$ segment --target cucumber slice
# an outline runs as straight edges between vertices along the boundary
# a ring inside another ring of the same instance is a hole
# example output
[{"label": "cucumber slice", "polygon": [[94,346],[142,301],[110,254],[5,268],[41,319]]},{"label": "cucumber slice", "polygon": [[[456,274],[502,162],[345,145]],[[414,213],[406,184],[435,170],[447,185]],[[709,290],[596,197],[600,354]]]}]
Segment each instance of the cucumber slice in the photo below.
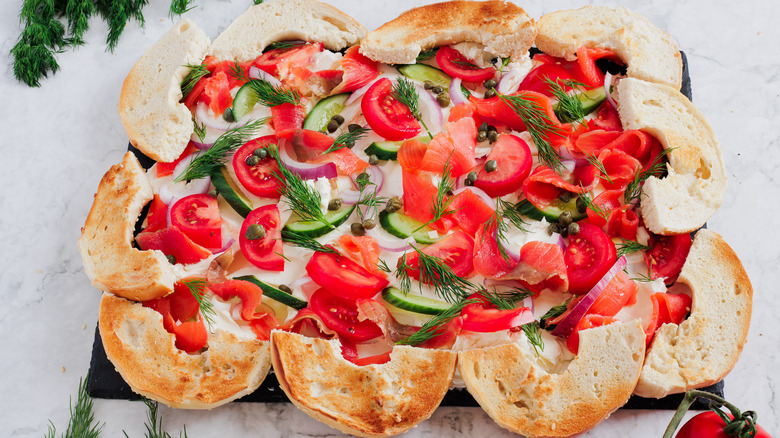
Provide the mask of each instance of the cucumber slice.
[{"label": "cucumber slice", "polygon": [[265,296],[295,309],[300,310],[308,306],[308,302],[298,298],[273,286],[261,281],[252,275],[234,277],[236,279],[250,282],[258,286],[262,289]]},{"label": "cucumber slice", "polygon": [[233,114],[235,121],[238,121],[252,110],[259,100],[259,97],[251,84],[256,80],[252,80],[242,86],[238,91],[233,102]]},{"label": "cucumber slice", "polygon": [[221,166],[218,171],[211,173],[211,181],[217,191],[234,210],[244,218],[252,211],[253,207],[250,200],[244,196],[237,184],[230,175],[225,166]]},{"label": "cucumber slice", "polygon": [[310,112],[304,121],[303,128],[316,131],[322,131],[326,129],[329,122],[333,116],[340,113],[344,107],[344,103],[350,95],[350,93],[344,93],[327,97],[319,101]]},{"label": "cucumber slice", "polygon": [[344,223],[349,218],[355,207],[353,204],[352,206],[345,206],[338,210],[328,212],[325,216],[325,220],[330,226],[327,225],[320,221],[298,221],[286,224],[282,231],[282,235],[283,239],[286,231],[296,232],[297,234],[314,238],[321,237]]},{"label": "cucumber slice", "polygon": [[440,85],[446,91],[448,91],[452,78],[441,70],[426,64],[410,64],[397,67],[397,70],[403,75],[411,79],[423,82],[427,80],[431,81],[435,85]]},{"label": "cucumber slice", "polygon": [[424,244],[430,244],[440,239],[430,237],[429,232],[433,231],[432,227],[426,226],[421,229],[419,229],[423,224],[401,213],[395,212],[388,212],[384,210],[379,213],[379,220],[381,227],[394,236],[405,239],[412,236],[417,243]]},{"label": "cucumber slice", "polygon": [[[580,92],[574,95],[581,103],[583,111],[585,115],[589,114],[598,108],[606,99],[606,94],[603,86],[593,89]],[[558,103],[552,106],[554,111],[557,116],[561,105]]]},{"label": "cucumber slice", "polygon": [[[365,153],[369,156],[374,155],[381,160],[397,160],[397,154],[404,141],[381,141],[379,142],[374,142],[365,149]],[[431,141],[430,137],[426,136],[420,136],[415,139],[427,144]]]},{"label": "cucumber slice", "polygon": [[388,303],[400,309],[422,314],[431,315],[437,315],[450,308],[451,304],[446,302],[410,293],[404,294],[401,290],[394,287],[388,287],[383,290],[382,295],[383,299]]},{"label": "cucumber slice", "polygon": [[540,220],[544,218],[549,222],[558,222],[560,215],[565,211],[570,212],[574,221],[578,221],[587,217],[587,213],[581,213],[577,210],[576,203],[577,196],[573,196],[569,202],[564,202],[557,199],[549,206],[541,210],[530,203],[527,199],[520,201],[515,208],[523,215],[535,220]]}]

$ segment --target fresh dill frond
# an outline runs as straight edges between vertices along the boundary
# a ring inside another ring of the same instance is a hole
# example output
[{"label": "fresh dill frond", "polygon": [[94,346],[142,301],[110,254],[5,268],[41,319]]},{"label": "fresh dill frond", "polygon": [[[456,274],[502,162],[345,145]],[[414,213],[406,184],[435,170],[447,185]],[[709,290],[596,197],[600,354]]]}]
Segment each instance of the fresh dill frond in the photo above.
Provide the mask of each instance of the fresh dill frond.
[{"label": "fresh dill frond", "polygon": [[583,193],[580,194],[579,197],[588,210],[589,209],[605,220],[608,220],[610,212],[595,204],[588,194],[583,190]]},{"label": "fresh dill frond", "polygon": [[601,173],[600,177],[605,180],[612,184],[613,184],[613,181],[606,170],[604,165],[602,161],[598,159],[598,157],[594,154],[587,154],[586,159],[589,163],[595,167]]},{"label": "fresh dill frond", "polygon": [[498,71],[499,76],[503,74],[503,71],[508,65],[512,60],[511,57],[506,57],[508,58],[501,58],[501,65]]},{"label": "fresh dill frond", "polygon": [[523,325],[521,327],[527,338],[529,342],[534,349],[536,355],[539,356],[540,355],[540,351],[544,351],[544,344],[543,340],[541,336],[540,325],[538,321],[534,321]]},{"label": "fresh dill frond", "polygon": [[539,159],[546,165],[558,173],[562,165],[560,156],[550,142],[549,138],[554,135],[564,137],[566,132],[558,125],[557,125],[539,104],[533,100],[524,98],[522,94],[515,96],[510,96],[498,94],[499,98],[504,102],[520,117],[533,140],[537,148]]},{"label": "fresh dill frond", "polygon": [[89,19],[95,12],[95,5],[93,0],[69,0],[65,9],[65,13],[68,23],[68,28],[72,45],[79,46],[84,44],[83,36],[89,25]]},{"label": "fresh dill frond", "polygon": [[239,81],[248,82],[251,80],[246,74],[243,68],[237,60],[235,60],[233,65],[229,68],[228,75],[234,79]]},{"label": "fresh dill frond", "polygon": [[412,81],[404,77],[399,77],[393,86],[391,95],[399,102],[408,108],[412,114],[422,125],[432,140],[433,136],[422,119],[419,109],[419,96]]},{"label": "fresh dill frond", "polygon": [[185,100],[193,90],[198,81],[211,73],[206,67],[204,62],[200,64],[188,64],[186,65],[190,70],[181,82],[180,86],[182,93],[182,97],[180,102]]},{"label": "fresh dill frond", "polygon": [[[359,195],[359,199],[356,203],[358,216],[360,217],[361,221],[365,219],[365,217],[372,218],[377,218],[379,207],[387,203],[389,198],[380,196],[377,195],[377,188],[374,184],[373,190],[369,190],[364,193],[362,188]],[[366,207],[366,211],[365,214],[360,207],[361,205]]]},{"label": "fresh dill frond", "polygon": [[228,155],[236,150],[248,141],[253,138],[255,133],[261,126],[267,122],[268,118],[263,118],[251,122],[245,125],[229,129],[224,133],[220,135],[211,147],[191,161],[183,173],[175,177],[174,182],[187,181],[203,178],[210,175],[226,162]]},{"label": "fresh dill frond", "polygon": [[551,331],[555,329],[556,325],[554,324],[547,324],[547,320],[556,318],[566,312],[568,306],[572,299],[570,298],[564,302],[558,305],[551,308],[539,319],[540,327],[546,330]]},{"label": "fresh dill frond", "polygon": [[283,164],[278,153],[275,156],[280,171],[272,174],[280,183],[280,195],[285,196],[285,201],[293,212],[299,216],[303,221],[318,221],[330,228],[335,228],[326,219],[321,207],[322,198],[317,190],[312,186],[308,184],[296,173],[291,171]]},{"label": "fresh dill frond", "polygon": [[577,93],[581,91],[581,87],[586,85],[577,81],[565,80],[563,85],[556,81],[551,80],[549,77],[545,77],[544,81],[549,87],[552,94],[558,101],[557,107],[553,110],[561,123],[567,123],[582,120],[586,115],[582,102],[577,95],[570,94],[565,90],[564,85],[574,89]]},{"label": "fresh dill frond", "polygon": [[484,289],[480,291],[480,294],[485,297],[488,301],[499,309],[506,310],[514,309],[516,302],[525,300],[527,298],[533,295],[532,292],[520,287],[514,287],[510,290],[504,291],[499,291],[495,288],[491,291]]},{"label": "fresh dill frond", "polygon": [[436,337],[444,333],[442,328],[460,313],[465,306],[479,302],[475,299],[465,299],[453,304],[451,307],[428,320],[416,333],[395,343],[398,345],[418,345]]},{"label": "fresh dill frond", "polygon": [[[422,289],[422,284],[426,283],[432,286],[436,295],[448,302],[454,303],[466,297],[476,290],[477,286],[467,280],[455,274],[449,266],[444,263],[442,259],[425,253],[413,245],[412,248],[418,255],[418,268],[413,268],[419,272],[419,277],[420,289]],[[404,254],[400,259],[396,274],[400,281],[401,290],[407,294],[411,288],[410,268],[407,263],[407,254]]]},{"label": "fresh dill frond", "polygon": [[180,16],[187,12],[191,10],[195,7],[193,4],[195,0],[172,0],[169,13],[170,18],[172,19],[176,16]]},{"label": "fresh dill frond", "polygon": [[505,233],[508,231],[508,225],[504,222],[500,211],[497,209],[483,226],[483,232],[482,241],[491,233],[494,233],[497,247],[501,256],[508,264],[511,260],[506,250],[505,245],[508,240]]},{"label": "fresh dill frond", "polygon": [[24,26],[19,39],[10,52],[14,59],[14,74],[15,78],[31,87],[39,87],[41,78],[45,77],[50,73],[56,73],[60,68],[53,54],[61,52],[63,48],[69,45],[70,41],[65,38],[65,27],[56,17],[57,13],[54,0],[26,0],[23,4],[20,19]]},{"label": "fresh dill frond", "polygon": [[324,245],[313,238],[309,236],[304,235],[291,231],[283,229],[281,233],[282,241],[291,245],[317,252],[339,255],[340,253],[332,247]]},{"label": "fresh dill frond", "polygon": [[497,211],[500,211],[502,216],[508,220],[514,227],[523,232],[528,232],[527,228],[524,228],[529,224],[524,220],[522,215],[516,207],[516,205],[499,197],[497,200]]},{"label": "fresh dill frond", "polygon": [[106,39],[106,43],[110,52],[113,52],[127,24],[131,18],[135,19],[143,28],[144,22],[144,18],[142,12],[142,8],[149,1],[145,0],[112,0],[108,9],[107,14],[105,16],[109,29],[108,35]]},{"label": "fresh dill frond", "polygon": [[322,153],[322,155],[327,155],[327,154],[340,149],[353,146],[359,140],[365,136],[370,129],[362,126],[351,131],[345,131],[338,135],[331,146]]},{"label": "fresh dill frond", "polygon": [[[79,385],[75,406],[70,398],[70,416],[65,434],[60,436],[64,438],[96,438],[100,435],[103,425],[95,422],[93,410],[93,401],[87,391],[87,383],[89,379],[89,373],[86,377],[79,380]],[[46,438],[54,438],[56,433],[56,428],[50,420]]]},{"label": "fresh dill frond", "polygon": [[194,132],[198,138],[201,143],[204,142],[206,134],[206,128],[205,123],[203,123],[199,124],[197,120],[193,117],[193,126]]},{"label": "fresh dill frond", "polygon": [[640,251],[645,251],[653,248],[650,246],[644,245],[634,241],[626,240],[625,242],[617,244],[617,257],[620,258],[621,256],[631,254]]},{"label": "fresh dill frond", "polygon": [[642,185],[650,176],[661,177],[666,173],[666,165],[663,158],[677,148],[667,148],[669,149],[664,149],[656,156],[651,164],[644,169],[637,172],[636,173],[633,180],[628,183],[624,192],[624,197],[626,204],[627,204],[635,200],[639,201],[642,194]]},{"label": "fresh dill frond", "polygon": [[416,232],[426,227],[426,226],[439,220],[443,217],[456,213],[454,210],[447,210],[454,198],[448,196],[453,192],[455,185],[455,181],[451,176],[451,170],[449,162],[449,156],[444,166],[441,179],[437,185],[437,192],[434,200],[431,206],[431,210],[433,218],[416,229],[412,232]]},{"label": "fresh dill frond", "polygon": [[[144,398],[143,400],[148,409],[147,416],[147,421],[145,424],[146,431],[145,438],[173,438],[168,432],[164,430],[162,418],[158,414],[158,408],[159,406],[157,402]],[[179,438],[188,438],[186,430],[186,426],[184,426],[183,432],[179,432]],[[125,436],[128,437],[127,433],[123,431]]]},{"label": "fresh dill frond", "polygon": [[435,57],[438,51],[438,48],[435,48],[431,49],[425,50],[419,53],[419,54],[416,58],[416,62],[420,63],[419,62],[427,60],[432,58]]},{"label": "fresh dill frond", "polygon": [[185,279],[181,281],[188,289],[199,304],[200,312],[208,324],[210,329],[216,328],[216,323],[214,318],[216,318],[216,312],[213,306],[213,303],[206,298],[205,293],[207,285],[207,281],[204,279]]},{"label": "fresh dill frond", "polygon": [[391,272],[391,270],[387,264],[387,262],[383,259],[379,258],[377,264],[377,268],[381,270],[382,271],[389,273]]},{"label": "fresh dill frond", "polygon": [[289,103],[297,106],[300,102],[301,96],[297,90],[285,88],[281,86],[277,87],[262,79],[254,79],[247,82],[257,97],[259,103],[265,106],[271,107],[280,105],[284,103]]},{"label": "fresh dill frond", "polygon": [[282,49],[286,49],[301,46],[307,43],[303,41],[279,41],[269,44],[263,51],[268,51]]},{"label": "fresh dill frond", "polygon": [[638,277],[633,277],[629,279],[640,282],[652,282],[656,280],[652,279],[649,275],[646,275],[641,273],[637,273]]}]

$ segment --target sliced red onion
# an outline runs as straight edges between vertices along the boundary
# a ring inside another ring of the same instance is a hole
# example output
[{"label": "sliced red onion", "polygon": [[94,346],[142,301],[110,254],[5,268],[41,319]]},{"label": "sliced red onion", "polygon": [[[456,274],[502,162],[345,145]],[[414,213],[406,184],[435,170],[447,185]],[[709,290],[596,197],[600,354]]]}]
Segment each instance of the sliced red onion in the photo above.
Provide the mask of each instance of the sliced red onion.
[{"label": "sliced red onion", "polygon": [[251,66],[249,72],[249,77],[253,79],[260,79],[265,81],[272,85],[272,86],[277,87],[281,86],[281,82],[277,78],[270,74],[262,70],[255,66]]},{"label": "sliced red onion", "polygon": [[564,160],[560,162],[562,163],[561,164],[570,175],[573,172],[576,165],[576,161],[574,160]]},{"label": "sliced red onion", "polygon": [[481,189],[473,186],[465,186],[455,190],[453,193],[453,197],[467,190],[471,191],[481,199],[487,205],[495,211],[497,207],[495,199],[491,197]]},{"label": "sliced red onion", "polygon": [[566,248],[566,244],[564,239],[559,233],[558,238],[558,239],[556,243],[560,248],[564,252]]},{"label": "sliced red onion", "polygon": [[206,126],[212,129],[219,131],[225,131],[231,127],[231,124],[223,119],[221,116],[213,117],[209,110],[209,106],[201,102],[196,105],[196,112],[197,120],[202,123]]},{"label": "sliced red onion", "polygon": [[415,84],[415,88],[419,96],[420,110],[422,120],[431,132],[440,132],[444,124],[444,115],[441,107],[433,94],[419,85]]},{"label": "sliced red onion", "polygon": [[[382,189],[385,177],[383,171],[378,166],[373,165],[366,167],[365,172],[368,176],[369,182],[373,183],[376,187],[376,191],[378,192]],[[351,177],[354,187],[358,188],[359,187],[356,181],[357,178],[360,173],[353,173]]]},{"label": "sliced red onion", "polygon": [[627,260],[625,256],[621,256],[612,267],[599,281],[575,306],[570,312],[557,326],[552,332],[553,335],[563,338],[568,337],[585,314],[604,290],[608,284],[622,269],[627,264]]},{"label": "sliced red onion", "polygon": [[571,153],[571,151],[566,146],[562,146],[559,150],[559,154],[563,160],[574,160],[575,158]]},{"label": "sliced red onion", "polygon": [[377,242],[381,249],[391,252],[401,252],[411,250],[412,248],[410,241],[414,241],[411,237],[406,239],[401,239],[383,232],[376,228],[366,231],[366,235],[374,238]]},{"label": "sliced red onion", "polygon": [[611,73],[607,72],[605,75],[604,83],[604,87],[605,93],[607,100],[617,112],[618,109],[617,104],[611,95],[610,90],[611,86],[612,78],[613,77]]},{"label": "sliced red onion", "polygon": [[523,74],[518,70],[509,70],[506,74],[502,76],[498,83],[496,88],[499,93],[504,94],[509,94],[513,93],[518,90],[519,86],[523,79]]},{"label": "sliced red onion", "polygon": [[235,238],[231,237],[223,244],[222,248],[215,252],[215,254],[223,253],[224,252],[231,248],[232,246],[235,242]]},{"label": "sliced red onion", "polygon": [[453,78],[450,84],[449,89],[450,99],[452,104],[456,105],[464,103],[468,103],[468,99],[461,89],[462,81],[458,78]]},{"label": "sliced red onion", "polygon": [[522,303],[522,307],[528,307],[533,315],[534,309],[533,299],[532,296],[528,296],[528,297],[524,299]]},{"label": "sliced red onion", "polygon": [[[189,195],[207,193],[210,187],[211,180],[209,176],[187,182],[183,181],[174,183],[172,182],[161,187],[159,191],[159,195],[161,199],[166,205],[170,206],[178,200]],[[185,159],[178,163],[173,172],[173,179],[182,174],[188,167],[192,159]]]},{"label": "sliced red onion", "polygon": [[302,163],[297,161],[291,157],[289,151],[290,145],[285,139],[279,143],[279,156],[280,160],[287,169],[297,174],[304,179],[316,179],[323,177],[330,179],[338,176],[336,164],[331,162],[314,164],[315,163]]},{"label": "sliced red onion", "polygon": [[343,204],[349,205],[353,205],[357,203],[360,199],[360,192],[355,190],[346,190],[339,193],[339,197],[342,201]]},{"label": "sliced red onion", "polygon": [[310,276],[306,276],[299,278],[292,282],[288,285],[292,291],[295,291],[300,288],[305,284],[313,281]]},{"label": "sliced red onion", "polygon": [[203,143],[192,140],[191,139],[191,143],[199,150],[206,150],[213,146],[213,143]]},{"label": "sliced red onion", "polygon": [[354,91],[351,95],[344,103],[345,107],[346,106],[355,101],[361,98],[373,84],[385,76],[380,76],[374,80],[370,82],[366,85]]}]

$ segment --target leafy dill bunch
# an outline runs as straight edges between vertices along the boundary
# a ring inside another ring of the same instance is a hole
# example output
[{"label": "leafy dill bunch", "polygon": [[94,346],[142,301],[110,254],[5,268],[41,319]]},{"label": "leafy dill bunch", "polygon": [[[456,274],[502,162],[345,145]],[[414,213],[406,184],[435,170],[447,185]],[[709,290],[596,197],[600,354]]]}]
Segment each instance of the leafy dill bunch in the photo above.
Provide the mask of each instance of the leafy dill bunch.
[{"label": "leafy dill bunch", "polygon": [[363,138],[370,129],[362,126],[351,131],[345,131],[338,135],[331,146],[322,153],[322,155],[326,155],[329,153],[348,147],[354,146],[355,142]]},{"label": "leafy dill bunch", "polygon": [[56,17],[57,12],[54,0],[25,0],[20,15],[20,21],[24,27],[17,42],[10,52],[14,59],[14,74],[15,78],[31,87],[39,87],[41,78],[57,72],[60,68],[54,55],[70,44],[69,40],[65,38],[65,27]]},{"label": "leafy dill bunch", "polygon": [[106,43],[109,51],[113,53],[118,41],[133,13],[132,6],[132,0],[115,0],[110,2],[108,13],[106,17],[109,27],[109,31],[106,39]]},{"label": "leafy dill bunch", "polygon": [[283,229],[281,233],[283,241],[291,245],[317,252],[339,255],[340,253],[332,247],[323,245],[312,237],[303,235],[295,232]]},{"label": "leafy dill bunch", "polygon": [[547,324],[547,320],[555,318],[563,314],[567,310],[568,306],[572,299],[570,298],[564,302],[558,305],[553,307],[546,312],[539,320],[540,326],[542,328],[549,331],[554,330],[557,325],[553,324]]},{"label": "leafy dill bunch", "polygon": [[451,307],[428,320],[417,332],[408,337],[396,342],[397,345],[419,345],[444,333],[439,331],[449,322],[459,314],[466,305],[477,303],[477,299],[465,299],[453,304]]},{"label": "leafy dill bunch", "polygon": [[307,44],[303,41],[278,41],[270,44],[264,49],[264,52],[274,50],[291,48]]},{"label": "leafy dill bunch", "polygon": [[419,62],[427,60],[432,58],[435,57],[438,51],[438,48],[432,48],[434,49],[425,50],[419,53],[419,54],[416,58],[416,62],[420,63]]},{"label": "leafy dill bunch", "polygon": [[204,141],[206,134],[206,128],[205,123],[201,124],[199,124],[197,120],[193,117],[193,126],[194,132],[198,138],[200,142],[204,142]]},{"label": "leafy dill bunch", "polygon": [[412,114],[422,125],[425,129],[429,137],[432,139],[433,137],[428,128],[422,119],[419,109],[419,96],[414,86],[413,82],[404,77],[399,77],[393,86],[391,94],[396,100],[408,108]]},{"label": "leafy dill bunch", "polygon": [[[89,378],[89,373],[87,376],[79,380],[79,384],[76,404],[74,406],[71,398],[70,401],[70,417],[67,428],[65,433],[60,435],[61,438],[97,438],[102,430],[103,424],[95,423],[93,409],[93,401],[87,391],[87,382]],[[46,438],[55,438],[56,428],[50,420]]]},{"label": "leafy dill bunch", "polygon": [[321,207],[322,198],[319,193],[310,185],[305,182],[298,174],[287,169],[277,153],[275,156],[280,171],[272,174],[281,183],[280,194],[285,197],[285,201],[293,212],[299,216],[303,221],[318,221],[330,228],[335,228],[326,219]]},{"label": "leafy dill bunch", "polygon": [[535,321],[522,325],[521,327],[527,338],[529,342],[534,349],[536,355],[539,356],[540,355],[540,351],[544,351],[544,343],[541,336],[540,323]]},{"label": "leafy dill bunch", "polygon": [[[414,246],[412,246],[413,250],[418,254],[419,268],[420,290],[423,283],[431,284],[436,295],[448,302],[454,303],[466,297],[477,288],[474,284],[463,278],[457,275],[438,257],[426,254]],[[405,253],[401,258],[396,274],[400,281],[401,290],[407,294],[411,288],[411,280],[409,272],[410,268],[407,264],[407,254]]]},{"label": "leafy dill bunch", "polygon": [[607,172],[603,163],[595,154],[587,154],[586,160],[592,165],[597,168],[597,170],[601,173],[600,178],[601,178],[607,181],[612,185],[613,181]]},{"label": "leafy dill bunch", "polygon": [[642,184],[651,176],[662,177],[666,171],[666,165],[663,158],[677,148],[670,148],[668,149],[663,149],[658,156],[656,156],[651,164],[644,169],[637,172],[636,173],[633,180],[627,184],[624,194],[625,201],[627,204],[635,200],[639,201],[642,194]]},{"label": "leafy dill bunch", "polygon": [[456,211],[447,209],[452,202],[454,198],[448,197],[452,192],[455,186],[455,181],[451,176],[451,171],[448,157],[443,170],[442,177],[437,186],[437,193],[432,205],[431,206],[431,211],[433,215],[433,218],[416,229],[412,232],[416,232],[424,228],[428,225],[437,221],[443,217],[456,213]]},{"label": "leafy dill bunch", "polygon": [[72,45],[79,46],[84,44],[83,37],[89,25],[89,18],[96,12],[95,3],[91,0],[68,0],[65,10],[65,15],[68,22],[68,28]]},{"label": "leafy dill bunch", "polygon": [[204,279],[186,279],[181,281],[188,289],[199,304],[200,312],[208,324],[210,329],[216,326],[215,317],[216,319],[216,312],[211,301],[205,298],[205,292],[207,285],[207,281]]},{"label": "leafy dill bunch", "polygon": [[258,5],[263,3],[264,0],[253,0],[254,5]]},{"label": "leafy dill bunch", "polygon": [[571,80],[565,80],[563,85],[556,81],[551,80],[549,77],[545,77],[544,81],[550,88],[551,93],[558,101],[558,105],[554,112],[562,123],[567,123],[582,120],[586,115],[582,102],[576,95],[571,95],[565,90],[564,85],[572,88],[577,92],[581,92],[581,87],[586,86],[583,83]]},{"label": "leafy dill bunch", "polygon": [[617,257],[620,258],[621,256],[631,254],[640,251],[644,251],[652,249],[652,247],[645,245],[639,243],[631,240],[626,240],[626,241],[617,245]]},{"label": "leafy dill bunch", "polygon": [[[158,408],[159,406],[157,402],[144,398],[143,401],[148,406],[147,421],[145,424],[146,430],[145,438],[173,438],[168,432],[163,429],[163,423],[162,418],[158,416]],[[188,438],[186,430],[186,426],[184,426],[184,431],[179,433],[179,438]],[[128,438],[127,433],[123,431],[126,438]]]},{"label": "leafy dill bunch", "polygon": [[280,105],[284,103],[290,103],[297,106],[300,102],[301,96],[297,90],[280,87],[275,86],[264,80],[259,79],[255,79],[247,82],[256,95],[259,103],[265,106],[271,107]]},{"label": "leafy dill bunch", "polygon": [[516,205],[508,201],[504,200],[499,197],[497,200],[497,211],[500,211],[502,216],[508,220],[513,226],[520,230],[524,232],[528,232],[527,228],[524,228],[528,225],[516,207]]},{"label": "leafy dill bunch", "polygon": [[554,135],[562,137],[565,135],[562,128],[554,123],[550,117],[537,102],[525,98],[521,95],[515,96],[510,96],[498,94],[499,98],[504,102],[521,118],[533,140],[538,150],[538,156],[540,160],[555,171],[559,172],[561,168],[561,158],[548,139]]},{"label": "leafy dill bunch", "polygon": [[267,122],[267,118],[256,120],[245,125],[229,129],[224,134],[220,135],[211,147],[191,161],[183,173],[177,176],[173,182],[188,181],[206,177],[218,170],[220,166],[226,162],[228,155],[236,150],[249,140],[253,138],[254,134],[261,126]]},{"label": "leafy dill bunch", "polygon": [[593,202],[589,195],[583,191],[579,196],[586,208],[591,210],[599,216],[606,220],[609,218],[609,211],[605,210]]},{"label": "leafy dill bunch", "polygon": [[200,64],[188,64],[186,65],[190,70],[181,82],[180,86],[182,93],[182,97],[180,101],[184,101],[193,90],[198,81],[211,73],[206,67],[204,62]]},{"label": "leafy dill bunch", "polygon": [[195,0],[172,0],[169,13],[170,18],[172,19],[176,16],[180,16],[187,12],[191,10],[195,7],[193,4]]}]

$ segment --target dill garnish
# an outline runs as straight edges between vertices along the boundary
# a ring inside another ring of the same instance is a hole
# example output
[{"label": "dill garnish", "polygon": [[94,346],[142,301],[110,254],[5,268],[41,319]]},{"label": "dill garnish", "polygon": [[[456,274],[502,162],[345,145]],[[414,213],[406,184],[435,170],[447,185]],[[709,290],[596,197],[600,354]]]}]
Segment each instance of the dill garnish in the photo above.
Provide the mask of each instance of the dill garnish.
[{"label": "dill garnish", "polygon": [[611,184],[613,184],[613,181],[607,172],[603,163],[595,154],[587,154],[586,159],[589,163],[595,167],[601,173],[600,178],[601,178],[607,181]]},{"label": "dill garnish", "polygon": [[207,285],[207,281],[204,279],[185,279],[181,281],[188,289],[199,304],[200,312],[209,325],[210,331],[215,327],[216,323],[214,319],[216,316],[216,311],[214,310],[213,303],[205,298],[205,292]]},{"label": "dill garnish", "polygon": [[544,351],[544,343],[541,336],[540,323],[535,321],[522,325],[521,327],[527,338],[529,342],[534,349],[536,355],[539,356],[540,355],[540,351]]},{"label": "dill garnish", "polygon": [[419,53],[419,54],[416,58],[416,62],[420,63],[419,62],[427,60],[432,58],[435,57],[438,51],[438,48],[432,48],[434,49],[425,50]]},{"label": "dill garnish", "polygon": [[334,151],[347,147],[352,147],[359,140],[365,136],[370,129],[364,127],[360,127],[350,131],[345,131],[338,135],[331,146],[322,153],[323,156]]},{"label": "dill garnish", "polygon": [[59,66],[53,54],[58,53],[71,42],[65,38],[65,26],[55,17],[64,11],[55,9],[55,0],[26,0],[23,4],[20,15],[20,21],[24,26],[17,42],[10,52],[14,59],[14,74],[15,78],[31,87],[39,87],[41,78],[46,76],[50,73],[55,73],[59,70]]},{"label": "dill garnish", "polygon": [[477,286],[465,279],[455,274],[449,266],[447,265],[438,257],[426,254],[414,246],[411,247],[418,254],[418,264],[419,268],[410,268],[407,262],[407,254],[405,253],[400,259],[396,274],[400,282],[400,289],[407,294],[411,289],[411,281],[410,270],[419,270],[420,289],[422,289],[422,284],[426,283],[432,286],[436,295],[448,302],[453,303],[466,297],[476,290]]},{"label": "dill garnish", "polygon": [[437,194],[431,206],[431,211],[434,217],[413,231],[416,232],[424,228],[428,225],[437,221],[443,217],[456,213],[456,211],[448,210],[447,209],[452,202],[454,198],[450,197],[446,198],[454,190],[455,182],[451,175],[451,171],[448,157],[443,170],[442,177],[437,186]]},{"label": "dill garnish", "polygon": [[515,302],[524,300],[533,295],[532,292],[520,287],[513,287],[511,290],[498,292],[496,289],[489,291],[486,289],[481,290],[479,293],[487,299],[491,304],[495,305],[498,309],[505,310],[515,309]]},{"label": "dill garnish", "polygon": [[340,253],[332,247],[324,245],[311,237],[300,234],[293,231],[283,229],[281,233],[282,239],[284,242],[289,244],[316,252],[328,253],[330,254],[339,255]]},{"label": "dill garnish", "polygon": [[243,68],[238,61],[234,61],[234,64],[230,67],[228,72],[229,76],[239,81],[245,82],[249,82],[251,80],[246,74]]},{"label": "dill garnish", "polygon": [[515,96],[510,96],[498,94],[499,98],[504,102],[520,117],[533,140],[537,148],[539,159],[546,165],[558,173],[562,165],[560,156],[550,142],[549,138],[554,135],[564,137],[565,133],[563,129],[555,123],[539,104],[533,100],[524,98],[522,94]]},{"label": "dill garnish", "polygon": [[508,230],[508,225],[504,222],[500,211],[497,209],[483,226],[482,242],[487,237],[489,233],[494,233],[497,246],[501,256],[505,262],[510,263],[511,259],[506,251],[504,244],[508,241],[506,234]]},{"label": "dill garnish", "polygon": [[275,86],[264,80],[259,79],[255,79],[247,82],[254,92],[258,99],[258,103],[270,107],[277,106],[286,103],[297,105],[300,103],[301,95],[297,90],[280,87]]},{"label": "dill garnish", "polygon": [[[87,382],[89,379],[89,374],[84,378],[79,380],[77,400],[74,406],[71,398],[70,403],[70,416],[66,432],[60,436],[66,438],[97,438],[102,430],[103,424],[95,423],[93,409],[93,401],[87,391]],[[56,428],[50,419],[46,438],[55,438]]]},{"label": "dill garnish", "polygon": [[335,228],[326,219],[321,207],[322,199],[318,191],[308,184],[296,173],[289,170],[282,162],[277,152],[275,156],[280,171],[272,174],[280,183],[280,195],[285,196],[284,200],[293,212],[299,216],[304,221],[318,221],[330,228]]},{"label": "dill garnish", "polygon": [[409,109],[414,117],[420,122],[425,129],[429,137],[432,139],[433,137],[428,128],[422,119],[419,109],[419,96],[414,86],[413,82],[404,77],[399,77],[393,86],[391,96]]},{"label": "dill garnish", "polygon": [[653,248],[650,246],[644,245],[634,241],[626,240],[625,242],[617,244],[617,257],[620,258],[621,256],[631,254],[640,251],[645,251]]},{"label": "dill garnish", "polygon": [[193,126],[194,132],[198,138],[201,143],[204,142],[206,134],[206,128],[205,123],[199,124],[197,120],[193,117]]},{"label": "dill garnish", "polygon": [[204,63],[199,64],[190,64],[186,65],[190,70],[181,82],[180,87],[182,91],[182,97],[180,102],[185,100],[193,90],[198,81],[209,74],[211,73],[206,67]]},{"label": "dill garnish", "polygon": [[[146,431],[145,438],[173,438],[168,432],[163,429],[163,425],[162,418],[158,417],[158,402],[144,398],[143,400],[148,408],[147,417],[147,422],[145,423]],[[186,430],[186,426],[185,425],[182,433],[181,431],[178,438],[188,438]],[[123,431],[126,438],[128,437],[127,433]]]},{"label": "dill garnish", "polygon": [[304,45],[307,43],[303,41],[278,41],[270,44],[264,49],[264,52],[273,50],[282,49],[286,49]]},{"label": "dill garnish", "polygon": [[189,11],[193,9],[195,6],[191,5],[195,2],[192,0],[172,0],[169,15],[172,20],[176,16],[180,16]]},{"label": "dill garnish", "polygon": [[540,327],[546,330],[551,331],[555,329],[556,325],[554,324],[547,324],[547,320],[556,318],[561,315],[567,310],[568,306],[572,299],[570,298],[565,301],[565,302],[553,307],[549,310],[539,319]]},{"label": "dill garnish", "polygon": [[649,275],[638,273],[636,274],[640,277],[633,277],[629,279],[640,282],[652,282],[656,280],[652,279]]},{"label": "dill garnish", "polygon": [[589,209],[605,220],[609,219],[610,212],[604,209],[598,205],[594,203],[587,193],[583,189],[583,193],[580,194],[579,197],[588,210]]},{"label": "dill garnish", "polygon": [[562,123],[567,123],[582,120],[586,115],[583,106],[582,101],[575,95],[570,94],[565,90],[564,86],[568,86],[577,92],[581,92],[581,87],[586,86],[583,83],[571,80],[565,80],[563,85],[556,81],[552,80],[546,76],[544,81],[549,87],[552,94],[558,101],[557,107],[554,111],[556,115]]},{"label": "dill garnish", "polygon": [[385,272],[389,273],[392,271],[391,270],[384,259],[379,259],[377,263],[377,268]]},{"label": "dill garnish", "polygon": [[627,184],[624,194],[625,202],[627,204],[635,200],[639,201],[642,194],[642,183],[651,176],[662,177],[666,171],[666,164],[662,159],[676,148],[667,148],[669,149],[664,149],[656,156],[651,164],[641,171],[636,172],[633,180]]},{"label": "dill garnish", "polygon": [[477,299],[466,299],[453,304],[450,308],[433,317],[429,320],[416,332],[410,336],[397,342],[396,345],[417,345],[444,334],[444,326],[459,314],[466,305],[477,303]]},{"label": "dill garnish", "polygon": [[516,204],[512,204],[511,202],[504,200],[499,197],[497,200],[497,211],[500,211],[502,216],[508,220],[513,226],[519,230],[525,232],[529,231],[524,227],[528,225],[523,218],[522,214],[517,210]]}]

